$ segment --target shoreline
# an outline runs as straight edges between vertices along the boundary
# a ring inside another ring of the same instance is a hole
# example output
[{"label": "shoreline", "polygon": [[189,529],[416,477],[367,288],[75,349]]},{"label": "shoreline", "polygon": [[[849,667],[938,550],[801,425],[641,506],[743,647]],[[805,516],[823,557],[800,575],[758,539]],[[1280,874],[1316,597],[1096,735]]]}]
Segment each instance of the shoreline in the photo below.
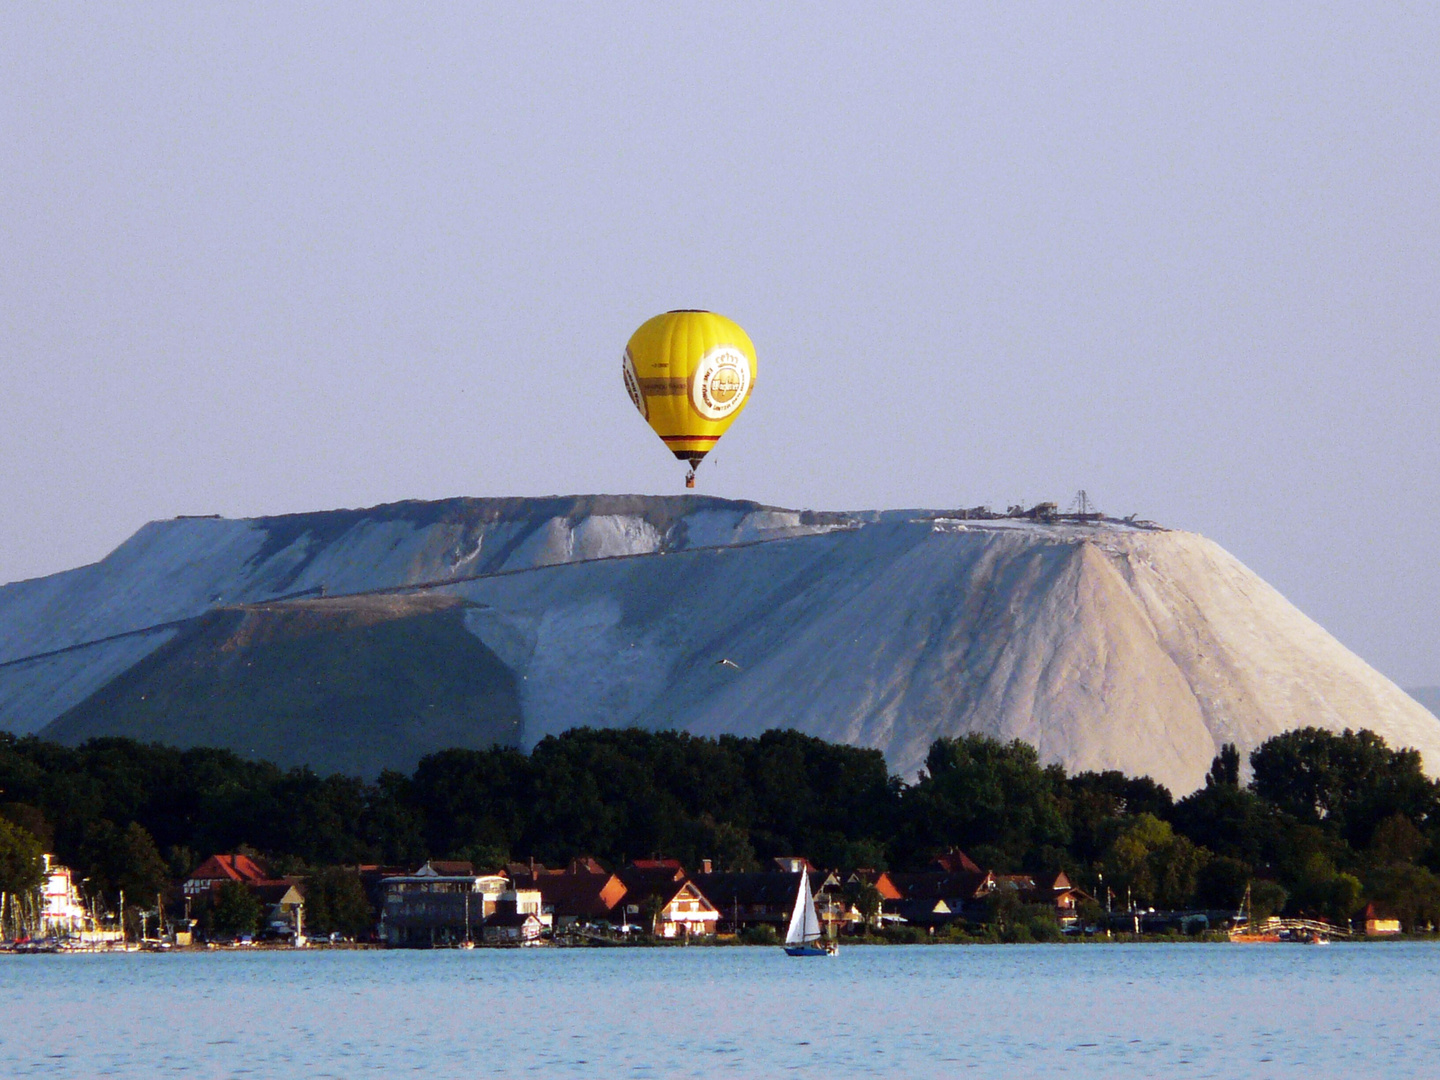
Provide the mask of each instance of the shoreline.
[{"label": "shoreline", "polygon": [[[147,948],[134,945],[105,948],[65,948],[60,946],[29,948],[0,945],[0,957],[49,956],[140,955],[149,956],[182,955],[309,954],[350,952],[389,953],[559,951],[686,949],[781,949],[779,944],[711,940],[682,942],[675,941],[587,943],[545,941],[526,945],[504,944],[474,944],[470,949],[444,945],[410,948],[389,947],[379,943],[324,943],[297,947],[279,943],[243,945],[219,944]],[[1179,936],[1115,935],[1111,937],[1066,938],[1055,941],[1009,942],[979,938],[921,941],[848,940],[840,942],[842,952],[852,948],[963,947],[1039,947],[1143,945],[1147,946],[1194,945],[1296,946],[1312,944],[1301,941],[1234,942],[1225,934]],[[1419,944],[1440,944],[1440,934],[1430,935],[1393,935],[1338,940],[1330,944],[1377,945],[1402,943]]]}]

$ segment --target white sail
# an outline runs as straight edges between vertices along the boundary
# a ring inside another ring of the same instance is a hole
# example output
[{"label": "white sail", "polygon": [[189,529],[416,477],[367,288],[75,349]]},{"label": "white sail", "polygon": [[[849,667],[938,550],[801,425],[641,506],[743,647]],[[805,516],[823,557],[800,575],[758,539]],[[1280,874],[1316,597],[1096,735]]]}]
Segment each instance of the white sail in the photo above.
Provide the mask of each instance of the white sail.
[{"label": "white sail", "polygon": [[802,876],[795,903],[789,923],[785,941],[786,946],[800,945],[820,939],[821,929],[808,878],[808,869],[802,869]]}]

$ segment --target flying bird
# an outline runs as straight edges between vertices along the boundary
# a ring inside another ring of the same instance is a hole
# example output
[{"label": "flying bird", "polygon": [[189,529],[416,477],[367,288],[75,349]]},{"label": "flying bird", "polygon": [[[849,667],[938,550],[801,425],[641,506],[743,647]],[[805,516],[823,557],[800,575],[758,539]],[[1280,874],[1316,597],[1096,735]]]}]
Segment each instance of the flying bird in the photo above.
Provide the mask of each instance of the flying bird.
[{"label": "flying bird", "polygon": [[738,664],[727,658],[723,658],[716,662],[718,666],[725,666],[738,671],[742,670]]}]

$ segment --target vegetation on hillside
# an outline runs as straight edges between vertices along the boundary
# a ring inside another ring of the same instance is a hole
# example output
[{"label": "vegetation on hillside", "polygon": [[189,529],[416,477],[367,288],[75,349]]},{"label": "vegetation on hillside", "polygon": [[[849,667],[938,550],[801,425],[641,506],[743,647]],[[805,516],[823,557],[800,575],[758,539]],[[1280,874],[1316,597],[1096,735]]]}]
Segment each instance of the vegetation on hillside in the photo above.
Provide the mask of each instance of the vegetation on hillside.
[{"label": "vegetation on hillside", "polygon": [[512,749],[448,750],[425,758],[412,774],[383,773],[375,783],[244,760],[229,752],[96,739],[72,749],[31,737],[0,736],[0,819],[8,862],[21,867],[43,842],[102,894],[152,895],[211,853],[245,848],[263,854],[277,873],[310,873],[323,895],[316,921],[340,929],[362,920],[355,879],[321,873],[322,868],[364,863],[407,864],[429,857],[464,858],[485,866],[531,857],[554,864],[584,853],[612,862],[664,853],[692,866],[709,857],[719,869],[749,869],[776,855],[800,853],[826,866],[918,869],[952,846],[997,871],[1064,872],[1095,896],[1168,908],[1235,908],[1249,883],[1259,915],[1269,910],[1347,918],[1366,900],[1379,901],[1412,927],[1440,920],[1440,786],[1423,775],[1417,752],[1391,749],[1370,731],[1331,733],[1309,728],[1274,737],[1251,754],[1248,784],[1233,746],[1217,756],[1204,787],[1178,802],[1156,782],[1112,772],[1069,775],[1059,766],[1042,766],[1033,747],[976,736],[935,741],[921,777],[909,784],[889,774],[880,752],[833,744],[791,731],[707,739],[674,732],[578,729],[542,741],[529,756]]}]

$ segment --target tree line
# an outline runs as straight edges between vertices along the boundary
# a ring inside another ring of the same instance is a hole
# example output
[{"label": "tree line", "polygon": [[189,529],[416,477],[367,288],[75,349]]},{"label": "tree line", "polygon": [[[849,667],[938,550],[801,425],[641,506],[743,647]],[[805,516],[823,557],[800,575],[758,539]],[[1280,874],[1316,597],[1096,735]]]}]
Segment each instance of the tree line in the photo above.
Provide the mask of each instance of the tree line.
[{"label": "tree line", "polygon": [[1033,746],[975,735],[937,740],[913,783],[890,774],[880,753],[777,729],[754,738],[582,728],[544,739],[528,755],[513,749],[448,750],[425,757],[411,775],[387,771],[373,781],[278,767],[214,749],[181,749],[108,737],[68,748],[33,737],[0,737],[0,891],[20,892],[42,848],[79,873],[87,890],[111,903],[122,888],[133,898],[163,893],[211,853],[244,850],[261,854],[276,874],[303,874],[352,898],[354,890],[321,870],[362,864],[413,865],[429,857],[464,859],[486,868],[530,858],[553,864],[587,853],[610,863],[658,854],[728,870],[758,869],[772,856],[802,854],[827,867],[914,870],[954,847],[996,872],[1065,873],[1097,898],[1164,908],[1235,908],[1249,885],[1257,913],[1307,913],[1344,921],[1367,899],[1383,904],[1410,928],[1440,921],[1440,786],[1424,776],[1418,751],[1390,749],[1375,733],[1302,729],[1272,738],[1251,753],[1246,778],[1234,746],[1221,749],[1201,789],[1179,800],[1151,778],[1043,766]]}]

